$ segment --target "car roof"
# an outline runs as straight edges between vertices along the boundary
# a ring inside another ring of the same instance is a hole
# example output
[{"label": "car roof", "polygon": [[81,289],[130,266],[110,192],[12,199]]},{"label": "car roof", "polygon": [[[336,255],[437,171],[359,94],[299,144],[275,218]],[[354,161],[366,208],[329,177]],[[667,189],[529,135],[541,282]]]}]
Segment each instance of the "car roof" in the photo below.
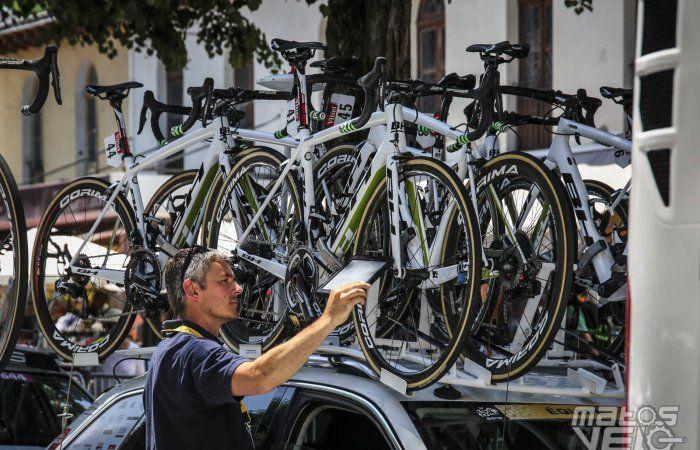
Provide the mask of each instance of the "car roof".
[{"label": "car roof", "polygon": [[[457,386],[451,388],[457,390],[459,395],[457,399],[449,400],[440,392],[451,387],[440,382],[421,390],[405,395],[379,381],[366,362],[353,358],[314,354],[307,362],[285,385],[336,394],[363,403],[369,410],[374,409],[380,421],[384,421],[393,431],[403,446],[407,448],[424,448],[424,444],[416,432],[415,427],[402,404],[406,402],[451,402],[496,404],[501,403],[525,403],[573,405],[601,405],[620,406],[622,400],[614,398],[584,397],[512,392],[500,388]],[[120,396],[139,391],[145,387],[146,374],[121,382],[100,396],[92,406],[72,425],[76,427],[95,412],[101,410],[101,405],[108,403]],[[569,379],[565,376],[545,372],[529,374],[524,377],[532,377],[540,385],[554,387],[567,385]],[[147,360],[154,350],[138,349],[139,356]]]},{"label": "car roof", "polygon": [[55,355],[48,350],[24,345],[17,345],[14,350],[4,371],[23,371],[28,370],[45,372],[52,372],[66,374],[60,368]]},{"label": "car roof", "polygon": [[[341,364],[334,366],[317,358],[306,364],[290,381],[325,384],[356,393],[375,400],[398,402],[433,401],[461,401],[495,403],[507,402],[516,403],[580,404],[603,404],[620,405],[620,399],[553,395],[538,393],[525,393],[508,391],[505,386],[495,389],[488,387],[448,386],[444,383],[438,382],[424,389],[416,391],[406,395],[381,382],[368,374],[361,376],[355,368],[349,370]],[[551,373],[529,374],[530,378],[537,378],[540,383],[552,387],[560,387],[571,386],[567,378],[559,374]],[[454,399],[450,396],[442,394],[447,389],[455,389],[452,393],[458,394],[458,398]],[[352,361],[352,365],[356,368],[361,362]]]}]

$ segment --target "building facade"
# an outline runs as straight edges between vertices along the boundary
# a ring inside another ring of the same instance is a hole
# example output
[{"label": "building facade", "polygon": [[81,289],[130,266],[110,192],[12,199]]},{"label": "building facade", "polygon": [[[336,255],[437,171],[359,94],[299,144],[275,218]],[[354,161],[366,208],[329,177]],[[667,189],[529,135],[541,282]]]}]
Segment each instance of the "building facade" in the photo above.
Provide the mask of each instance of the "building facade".
[{"label": "building facade", "polygon": [[[531,51],[529,58],[502,66],[501,75],[503,83],[543,88],[553,88],[572,93],[581,88],[586,89],[589,95],[598,96],[599,86],[631,87],[632,83],[636,10],[636,2],[632,0],[595,2],[593,11],[578,15],[558,0],[412,0],[411,46],[412,76],[434,81],[449,72],[481,74],[483,67],[477,55],[466,53],[465,49],[469,44],[505,41],[530,43]],[[254,87],[254,80],[271,72],[255,61],[246,69],[233,69],[228,64],[226,55],[209,58],[203,48],[196,44],[194,33],[187,40],[189,64],[180,74],[168,74],[157,60],[142,53],[130,52],[129,63],[131,78],[142,82],[162,101],[188,101],[185,91],[186,87],[201,84],[206,75],[213,77],[217,87],[231,86]],[[268,40],[277,37],[293,40],[324,41],[326,24],[318,5],[308,6],[303,2],[280,0],[265,0],[259,9],[247,15],[265,34]],[[275,130],[284,126],[285,106],[279,103],[258,102],[247,110],[252,119],[247,123],[262,129]],[[548,147],[552,135],[540,127],[522,127],[517,136],[511,132],[501,140],[502,145],[527,149]],[[596,116],[596,124],[617,132],[624,131],[626,122],[621,107],[605,101]],[[623,186],[628,176],[628,171],[613,167],[584,167],[585,176],[602,178],[613,186]],[[542,113],[548,112],[542,105],[506,98],[506,108],[525,112]],[[198,166],[196,148],[191,150],[173,168]],[[152,148],[156,143],[146,130],[141,136],[134,136],[136,148]],[[139,102],[131,102],[129,130],[134,134],[140,109]],[[467,103],[454,100],[450,122],[461,123],[461,111]],[[284,21],[278,20],[283,12]]]},{"label": "building facade", "polygon": [[[597,95],[600,85],[632,86],[636,1],[595,2],[593,11],[577,15],[560,0],[412,0],[411,47],[411,74],[426,80],[435,80],[450,72],[480,74],[483,68],[478,56],[464,52],[467,45],[478,42],[528,42],[531,46],[530,57],[502,66],[502,83],[573,91],[584,87],[590,95]],[[236,86],[254,88],[255,80],[271,71],[255,61],[245,68],[231,68],[226,55],[209,58],[193,32],[187,37],[188,63],[184,70],[167,72],[157,58],[121,48],[116,58],[110,59],[92,47],[74,47],[62,42],[59,56],[64,103],[60,108],[50,97],[40,115],[27,118],[19,114],[19,108],[33,97],[34,76],[28,72],[1,71],[0,82],[4,87],[0,93],[0,131],[4,137],[2,151],[21,184],[43,183],[107,170],[102,153],[102,139],[114,130],[113,114],[108,104],[85,95],[83,90],[86,83],[108,84],[131,80],[143,82],[144,90],[133,90],[126,104],[128,130],[137,153],[157,146],[148,128],[140,135],[136,134],[143,93],[149,88],[160,101],[189,104],[186,87],[200,84],[207,75],[213,78],[217,87]],[[246,14],[265,34],[268,40],[277,37],[295,40],[325,40],[325,20],[317,4],[309,6],[303,1],[265,0],[258,10]],[[5,55],[22,58],[40,58],[43,47],[36,45],[46,21],[38,20],[33,23],[0,25],[0,47]],[[285,105],[275,102],[258,102],[247,107],[246,125],[271,130],[284,127]],[[507,147],[546,148],[551,137],[544,129],[519,130],[519,140],[512,132],[501,140]],[[597,125],[623,132],[625,123],[621,108],[606,101],[596,117]],[[197,151],[189,151],[159,166],[160,173],[171,173],[198,165]],[[620,170],[592,168],[590,174],[607,178],[612,185],[626,175]],[[542,106],[506,99],[506,108],[543,113]],[[451,112],[451,121],[459,124],[464,103],[455,100]],[[165,117],[163,127],[177,123],[181,118]]]},{"label": "building facade", "polygon": [[[30,103],[34,96],[37,86],[36,77],[32,72],[6,70],[0,71],[0,133],[3,138],[2,153],[20,184],[36,184],[74,177],[83,174],[100,172],[106,165],[102,156],[102,139],[115,129],[114,115],[108,103],[86,95],[83,90],[86,84],[108,84],[121,82],[128,77],[128,53],[122,49],[113,60],[99,53],[96,47],[84,46],[71,46],[65,41],[59,44],[59,60],[63,105],[57,105],[51,92],[41,112],[34,116],[25,117],[20,111],[21,106]],[[39,45],[38,35],[43,24],[37,20],[37,24],[29,23],[0,28],[0,46],[3,50],[3,56],[24,59],[36,59],[43,56],[44,45]]]}]

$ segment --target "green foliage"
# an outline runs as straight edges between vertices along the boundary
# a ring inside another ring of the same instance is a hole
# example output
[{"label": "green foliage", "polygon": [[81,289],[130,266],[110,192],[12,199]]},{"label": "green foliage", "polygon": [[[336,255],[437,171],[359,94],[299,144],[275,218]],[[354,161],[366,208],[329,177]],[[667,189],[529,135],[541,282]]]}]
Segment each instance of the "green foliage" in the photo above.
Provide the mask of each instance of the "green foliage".
[{"label": "green foliage", "polygon": [[209,56],[220,55],[228,49],[230,63],[236,67],[245,65],[254,53],[259,61],[269,68],[278,66],[282,62],[270,49],[266,36],[252,23],[241,14],[242,7],[254,12],[260,5],[262,0],[36,0],[1,0],[0,19],[31,17],[39,11],[45,11],[56,19],[51,34],[57,43],[66,38],[70,44],[96,45],[99,51],[113,58],[117,52],[117,43],[139,52],[144,51],[149,55],[155,53],[168,69],[183,68],[187,62],[185,40],[188,29],[193,28],[196,32],[197,42],[203,44]]},{"label": "green foliage", "polygon": [[587,10],[592,12],[593,8],[592,4],[593,0],[564,0],[565,6],[569,8],[573,8],[575,13],[579,15]]}]

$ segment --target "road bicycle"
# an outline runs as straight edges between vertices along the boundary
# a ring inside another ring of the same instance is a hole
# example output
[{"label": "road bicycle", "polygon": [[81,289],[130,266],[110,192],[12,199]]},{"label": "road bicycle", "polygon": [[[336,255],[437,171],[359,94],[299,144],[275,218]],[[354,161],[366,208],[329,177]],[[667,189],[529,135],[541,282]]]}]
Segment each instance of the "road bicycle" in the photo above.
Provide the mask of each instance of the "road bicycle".
[{"label": "road bicycle", "polygon": [[[465,353],[469,358],[489,370],[493,381],[508,381],[526,373],[545,354],[555,335],[564,313],[571,285],[574,251],[571,212],[563,186],[545,165],[528,155],[517,152],[497,156],[492,150],[499,127],[498,123],[500,99],[496,90],[498,86],[498,65],[527,55],[527,46],[500,42],[499,44],[470,46],[469,51],[478,51],[486,66],[478,90],[471,90],[467,79],[461,79],[462,86],[417,82],[391,82],[387,88],[403,93],[411,99],[426,95],[442,95],[443,101],[439,117],[445,118],[452,97],[479,98],[470,107],[477,136],[490,127],[484,143],[473,150],[462,132],[426,114],[404,107],[402,116],[416,126],[422,136],[437,135],[426,141],[419,138],[425,148],[407,149],[416,156],[431,152],[432,156],[445,161],[470,188],[471,203],[477,209],[484,249],[482,255],[486,269],[482,275],[482,289],[480,306],[473,320],[470,338]],[[344,210],[345,194],[354,192],[365,171],[374,151],[371,131],[368,141],[356,149],[347,146],[331,149],[317,163],[317,178],[328,177],[336,181],[333,185],[333,195],[327,197],[326,215]],[[438,191],[430,187],[428,195],[433,205],[440,204]],[[445,139],[455,140],[455,144],[444,146]],[[442,326],[449,332],[449,322]],[[458,77],[450,74],[454,84]]]},{"label": "road bicycle", "polygon": [[[26,304],[28,280],[27,233],[23,208],[17,184],[4,157],[0,154],[0,371],[2,371],[12,355],[21,327]],[[45,50],[43,58],[36,60],[19,59],[0,57],[0,69],[26,70],[34,72],[38,79],[38,89],[31,104],[22,106],[21,110],[24,115],[38,114],[44,104],[52,85],[57,104],[61,105],[60,77],[57,59],[57,46],[49,45]]]},{"label": "road bicycle", "polygon": [[[569,142],[571,138],[585,137],[610,147],[614,162],[623,168],[630,164],[631,140],[594,127],[595,112],[602,102],[586,95],[585,90],[579,90],[575,96],[552,90],[541,90],[512,86],[501,86],[501,93],[532,98],[545,102],[564,112],[558,117],[525,116],[508,112],[501,118],[502,130],[514,126],[533,124],[555,127],[553,140],[546,157],[547,164],[561,177],[574,212],[578,239],[577,261],[568,318],[559,331],[555,342],[585,356],[611,363],[623,364],[624,323],[626,271],[627,200],[629,195],[629,181],[622,189],[615,191],[603,183],[593,180],[583,180]],[[621,104],[626,103],[625,109],[629,116],[631,92],[603,87],[600,91],[607,97],[611,97]]]},{"label": "road bicycle", "polygon": [[[49,343],[61,357],[71,361],[75,353],[94,352],[102,359],[120,345],[136,313],[161,310],[163,298],[160,294],[160,269],[167,258],[178,248],[193,245],[202,215],[202,204],[220,167],[227,175],[237,171],[228,167],[230,151],[237,149],[236,139],[241,137],[297,147],[297,141],[255,131],[223,132],[219,140],[213,136],[228,129],[226,114],[222,114],[214,121],[203,124],[203,129],[186,132],[197,119],[208,117],[213,93],[211,79],[200,88],[188,90],[194,101],[190,116],[179,130],[186,135],[150,155],[139,159],[129,148],[120,104],[131,89],[141,86],[133,81],[112,86],[88,86],[85,91],[108,101],[114,108],[119,130],[105,148],[108,163],[117,166],[124,164],[126,171],[121,180],[111,185],[97,178],[85,177],[68,184],[52,201],[40,223],[33,255],[32,276],[35,305],[41,328]],[[185,147],[211,138],[210,147],[197,179],[188,195],[187,206],[174,225],[175,233],[166,241],[159,232],[156,218],[144,217],[137,174]],[[417,160],[406,163],[417,176],[432,176],[442,180],[455,198],[451,216],[457,221],[451,234],[468,233],[473,213],[467,207],[461,185],[438,163]],[[363,88],[369,91],[367,113],[357,119],[326,129],[312,137],[319,142],[362,128],[367,123],[386,121],[384,112],[372,117],[374,94],[382,61],[378,61],[374,71],[364,79]],[[275,205],[288,204],[286,215],[301,215],[302,207],[297,191],[282,189]],[[265,221],[260,230],[285,238],[285,221]],[[247,163],[274,154],[254,149],[236,156]],[[459,343],[457,338],[440,361],[441,366],[449,367],[447,358],[457,358]],[[55,319],[52,314],[60,302],[70,302],[71,312]],[[60,272],[52,290],[47,284],[47,267]],[[290,190],[297,187],[290,165],[280,179],[289,181]],[[272,262],[273,273],[285,277],[286,265]],[[472,246],[466,249],[472,253],[479,243],[468,235],[461,240]],[[294,151],[298,156],[307,153],[313,143],[306,142]],[[281,166],[282,159],[277,155],[272,157],[276,170]],[[478,262],[470,266],[465,262],[469,274],[478,270]],[[296,44],[277,43],[293,47],[292,59],[298,57]],[[264,204],[250,223],[259,223]],[[65,243],[70,238],[79,239],[80,245]],[[473,283],[463,283],[462,289],[468,292]],[[304,312],[311,314],[319,312],[308,308]],[[452,264],[450,270],[457,272],[457,264]],[[303,123],[305,115],[299,114],[299,122]],[[304,208],[308,218],[310,208]],[[63,321],[70,325],[61,328]]]},{"label": "road bicycle", "polygon": [[[128,333],[136,314],[143,314],[147,322],[159,322],[159,313],[167,307],[167,301],[161,293],[161,271],[167,261],[179,248],[188,247],[195,244],[203,216],[203,205],[220,170],[230,170],[229,151],[237,146],[230,136],[221,136],[220,131],[228,127],[227,116],[221,116],[215,121],[207,123],[205,118],[210,117],[214,95],[213,80],[208,78],[202,86],[187,88],[193,104],[186,119],[178,128],[178,133],[185,136],[146,156],[136,154],[130,149],[121,105],[131,89],[143,87],[136,81],[107,86],[87,85],[86,93],[108,101],[114,110],[118,131],[106,139],[105,154],[108,165],[115,168],[124,167],[125,172],[120,181],[111,184],[101,178],[93,177],[78,178],[61,189],[51,201],[39,225],[33,250],[31,279],[35,309],[40,329],[50,346],[65,360],[73,360],[74,354],[95,352],[101,360],[118,348]],[[190,146],[209,142],[194,182],[187,194],[187,204],[166,233],[164,223],[156,217],[145,214],[138,178],[140,172],[154,168],[158,163]],[[296,141],[290,138],[276,138],[273,133],[254,132],[256,140],[295,147]],[[204,123],[202,128],[187,132],[200,120]]]},{"label": "road bicycle", "polygon": [[[388,95],[383,111],[374,112],[376,83],[379,77],[377,64],[373,75],[357,82],[366,90],[364,113],[356,120],[311,133],[302,106],[296,109],[296,119],[300,125],[300,144],[286,161],[265,150],[258,150],[238,160],[207,208],[203,245],[233,253],[244,288],[241,316],[227,329],[238,344],[257,344],[264,350],[277,342],[286,326],[302,326],[321,314],[321,300],[313,295],[319,282],[339,268],[347,257],[357,253],[371,258],[390,258],[393,269],[385,274],[379,289],[386,293],[381,304],[358,308],[353,315],[355,332],[368,360],[377,373],[386,370],[406,380],[409,390],[419,388],[439,379],[459,355],[471,301],[476,292],[475,274],[480,273],[481,260],[472,258],[479,246],[474,217],[462,184],[446,166],[432,159],[403,156],[405,140],[401,107]],[[331,140],[364,129],[376,137],[377,150],[368,172],[352,198],[347,212],[327,223],[317,211],[313,170],[313,147]],[[319,48],[317,43],[292,43],[276,40],[272,43],[291,64],[296,74],[299,104],[305,106],[306,86],[303,69],[311,48]],[[443,315],[435,306],[449,290],[463,307],[455,313],[453,335],[442,341],[424,330],[431,316]],[[438,184],[443,198],[443,217],[424,217],[422,187],[428,182]],[[420,298],[424,313],[402,321],[389,313],[406,296]],[[409,345],[419,355],[409,366],[397,363],[396,356],[403,354]],[[268,296],[279,284],[282,279],[286,303],[276,305]],[[284,223],[283,234],[268,236],[265,231],[273,224]],[[426,235],[424,225],[432,220],[436,234]],[[244,138],[245,132],[237,129],[234,134]],[[455,282],[461,272],[462,283]]]}]

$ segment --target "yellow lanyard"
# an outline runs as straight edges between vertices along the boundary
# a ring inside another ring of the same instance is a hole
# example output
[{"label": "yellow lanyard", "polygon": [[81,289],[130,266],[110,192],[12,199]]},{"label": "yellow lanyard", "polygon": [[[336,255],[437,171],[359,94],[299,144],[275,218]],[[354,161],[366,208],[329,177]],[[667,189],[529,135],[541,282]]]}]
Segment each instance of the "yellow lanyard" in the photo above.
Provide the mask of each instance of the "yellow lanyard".
[{"label": "yellow lanyard", "polygon": [[178,332],[190,334],[196,336],[194,337],[202,338],[204,337],[201,333],[194,329],[185,325],[182,325],[178,327],[173,329],[167,330],[169,332]]}]

